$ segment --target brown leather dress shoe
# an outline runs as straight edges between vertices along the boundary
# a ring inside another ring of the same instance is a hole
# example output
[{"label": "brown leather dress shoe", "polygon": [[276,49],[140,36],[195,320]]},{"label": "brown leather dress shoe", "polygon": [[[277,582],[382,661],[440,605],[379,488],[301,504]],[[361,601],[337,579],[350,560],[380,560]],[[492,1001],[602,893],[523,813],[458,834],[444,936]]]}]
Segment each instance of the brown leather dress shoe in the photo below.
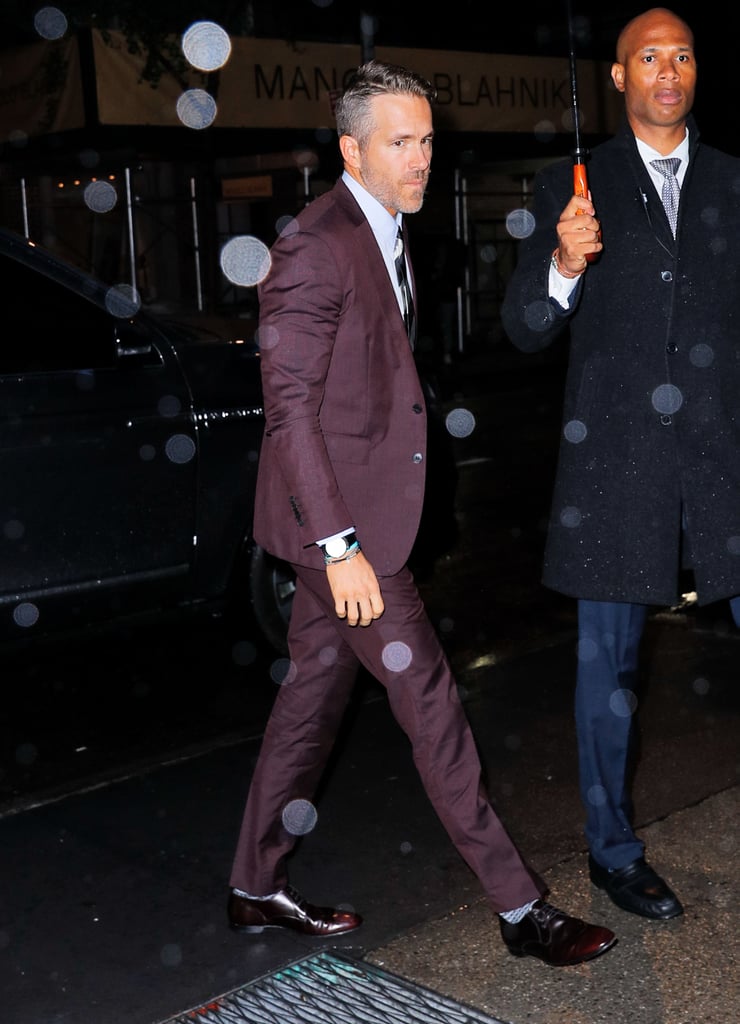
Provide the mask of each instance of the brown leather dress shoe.
[{"label": "brown leather dress shoe", "polygon": [[571,917],[544,901],[539,899],[519,923],[511,924],[500,917],[501,935],[510,952],[516,956],[534,956],[553,966],[564,966],[575,965],[594,958],[609,950],[616,943],[616,936],[609,929],[589,924],[577,918]]},{"label": "brown leather dress shoe", "polygon": [[279,927],[292,929],[310,936],[329,937],[352,930],[360,926],[362,919],[358,914],[327,907],[318,907],[309,903],[292,887],[288,886],[274,894],[264,897],[243,897],[232,891],[229,897],[227,910],[230,927],[234,930],[260,934],[265,927]]},{"label": "brown leather dress shoe", "polygon": [[589,855],[589,872],[592,883],[606,892],[610,899],[621,909],[650,919],[665,920],[680,916],[683,912],[683,908],[679,900],[667,884],[646,862],[644,858],[640,858],[621,868],[609,871],[601,866]]}]

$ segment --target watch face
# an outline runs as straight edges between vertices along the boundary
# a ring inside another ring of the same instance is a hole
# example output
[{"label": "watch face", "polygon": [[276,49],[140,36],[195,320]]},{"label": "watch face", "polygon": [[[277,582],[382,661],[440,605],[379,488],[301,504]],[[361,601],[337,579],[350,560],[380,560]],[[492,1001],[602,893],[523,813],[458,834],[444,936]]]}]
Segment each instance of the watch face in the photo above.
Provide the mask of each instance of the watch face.
[{"label": "watch face", "polygon": [[348,545],[344,537],[332,539],[326,543],[325,547],[327,554],[331,557],[338,557],[342,555],[347,551]]}]

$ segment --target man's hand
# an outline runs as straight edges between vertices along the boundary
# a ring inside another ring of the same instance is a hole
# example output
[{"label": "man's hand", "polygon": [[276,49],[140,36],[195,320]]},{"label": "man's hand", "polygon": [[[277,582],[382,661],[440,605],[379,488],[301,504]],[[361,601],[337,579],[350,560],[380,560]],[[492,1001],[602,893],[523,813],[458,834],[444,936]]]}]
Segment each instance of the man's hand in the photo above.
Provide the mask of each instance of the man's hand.
[{"label": "man's hand", "polygon": [[338,618],[346,619],[349,626],[368,626],[384,612],[384,604],[377,578],[371,565],[361,551],[352,558],[326,566],[327,577],[335,603],[335,608]]},{"label": "man's hand", "polygon": [[604,248],[601,240],[599,223],[595,216],[595,209],[589,198],[573,196],[563,211],[557,224],[558,244],[558,263],[568,275],[578,275],[586,269],[588,255],[599,253]]}]

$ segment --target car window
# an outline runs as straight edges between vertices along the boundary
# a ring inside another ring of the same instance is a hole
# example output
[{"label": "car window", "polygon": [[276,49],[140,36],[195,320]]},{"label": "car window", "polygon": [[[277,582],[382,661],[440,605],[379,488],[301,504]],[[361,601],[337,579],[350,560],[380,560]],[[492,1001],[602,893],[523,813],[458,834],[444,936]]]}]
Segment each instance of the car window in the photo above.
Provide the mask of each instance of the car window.
[{"label": "car window", "polygon": [[0,338],[0,374],[61,371],[112,367],[115,363],[115,318],[88,300],[44,275],[5,255],[0,255],[0,291],[3,329]]}]

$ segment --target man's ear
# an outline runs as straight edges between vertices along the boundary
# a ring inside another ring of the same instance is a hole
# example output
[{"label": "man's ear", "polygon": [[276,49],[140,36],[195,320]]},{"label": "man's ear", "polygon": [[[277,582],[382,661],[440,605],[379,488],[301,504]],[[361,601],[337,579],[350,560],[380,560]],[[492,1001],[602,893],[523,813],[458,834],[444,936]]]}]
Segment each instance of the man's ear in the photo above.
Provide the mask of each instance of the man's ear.
[{"label": "man's ear", "polygon": [[354,168],[359,168],[361,161],[359,147],[355,138],[349,135],[344,135],[339,138],[339,146],[341,154],[345,164],[349,167]]},{"label": "man's ear", "polygon": [[620,92],[624,92],[624,84],[625,70],[622,64],[616,62],[612,64],[611,73],[611,77],[616,89]]}]

